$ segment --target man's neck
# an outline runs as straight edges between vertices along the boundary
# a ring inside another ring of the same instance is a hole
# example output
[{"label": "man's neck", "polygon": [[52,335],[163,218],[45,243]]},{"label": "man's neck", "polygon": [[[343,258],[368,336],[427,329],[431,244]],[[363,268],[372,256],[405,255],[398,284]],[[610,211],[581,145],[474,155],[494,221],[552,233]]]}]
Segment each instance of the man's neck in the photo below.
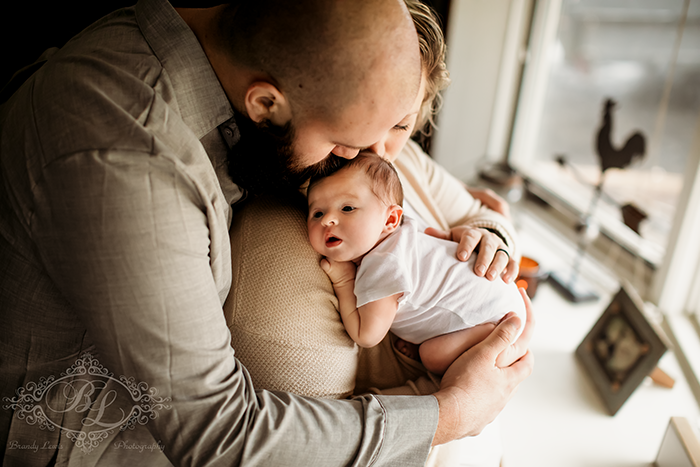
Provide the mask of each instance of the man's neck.
[{"label": "man's neck", "polygon": [[219,32],[219,21],[223,12],[227,5],[220,5],[209,8],[174,8],[194,33],[210,63],[231,105],[240,113],[246,114],[244,102],[245,91],[252,80],[252,73],[236,65],[228,54],[227,48],[221,44],[222,38]]}]

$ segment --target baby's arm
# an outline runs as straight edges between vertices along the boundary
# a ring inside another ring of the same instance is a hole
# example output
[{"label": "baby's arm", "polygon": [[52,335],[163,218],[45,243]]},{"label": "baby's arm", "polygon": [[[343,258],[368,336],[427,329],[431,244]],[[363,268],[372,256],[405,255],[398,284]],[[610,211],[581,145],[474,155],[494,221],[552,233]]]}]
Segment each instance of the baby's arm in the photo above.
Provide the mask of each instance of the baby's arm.
[{"label": "baby's arm", "polygon": [[321,262],[322,268],[330,278],[339,302],[339,309],[343,323],[350,337],[361,347],[372,347],[378,344],[385,336],[389,330],[394,319],[398,306],[398,300],[402,294],[400,293],[366,304],[358,308],[354,290],[356,267],[353,262],[337,262],[323,258]]}]

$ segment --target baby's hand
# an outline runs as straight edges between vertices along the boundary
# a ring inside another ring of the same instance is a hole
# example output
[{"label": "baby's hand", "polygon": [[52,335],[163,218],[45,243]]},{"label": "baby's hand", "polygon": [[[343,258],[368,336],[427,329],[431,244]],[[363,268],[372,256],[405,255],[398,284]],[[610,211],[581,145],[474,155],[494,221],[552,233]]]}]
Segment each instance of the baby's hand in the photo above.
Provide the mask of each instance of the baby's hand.
[{"label": "baby's hand", "polygon": [[356,266],[352,261],[342,262],[338,262],[324,258],[320,261],[320,265],[323,270],[329,277],[334,286],[341,286],[351,282],[354,288],[354,281],[356,273]]}]

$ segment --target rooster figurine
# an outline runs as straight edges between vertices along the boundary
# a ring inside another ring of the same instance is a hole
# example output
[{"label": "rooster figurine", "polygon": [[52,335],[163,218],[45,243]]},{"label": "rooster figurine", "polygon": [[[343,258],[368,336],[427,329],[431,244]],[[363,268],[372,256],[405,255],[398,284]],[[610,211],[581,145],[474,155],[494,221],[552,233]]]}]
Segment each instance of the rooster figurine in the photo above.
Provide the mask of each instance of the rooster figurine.
[{"label": "rooster figurine", "polygon": [[602,125],[598,133],[596,144],[601,167],[601,175],[610,168],[618,168],[622,169],[628,166],[637,159],[644,158],[646,147],[645,137],[641,132],[637,131],[630,137],[622,148],[618,149],[614,147],[611,138],[613,124],[612,119],[612,111],[617,103],[609,98],[605,101]]}]

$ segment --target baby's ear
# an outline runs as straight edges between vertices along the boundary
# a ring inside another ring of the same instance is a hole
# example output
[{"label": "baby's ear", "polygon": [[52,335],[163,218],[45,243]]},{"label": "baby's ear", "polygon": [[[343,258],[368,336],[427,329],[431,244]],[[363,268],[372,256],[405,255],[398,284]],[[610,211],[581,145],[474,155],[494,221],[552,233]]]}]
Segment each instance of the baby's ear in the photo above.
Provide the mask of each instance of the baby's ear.
[{"label": "baby's ear", "polygon": [[391,233],[398,228],[401,224],[403,213],[403,208],[399,205],[391,205],[388,209],[388,214],[384,229],[384,233]]}]

